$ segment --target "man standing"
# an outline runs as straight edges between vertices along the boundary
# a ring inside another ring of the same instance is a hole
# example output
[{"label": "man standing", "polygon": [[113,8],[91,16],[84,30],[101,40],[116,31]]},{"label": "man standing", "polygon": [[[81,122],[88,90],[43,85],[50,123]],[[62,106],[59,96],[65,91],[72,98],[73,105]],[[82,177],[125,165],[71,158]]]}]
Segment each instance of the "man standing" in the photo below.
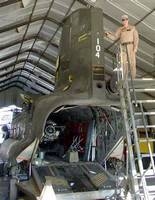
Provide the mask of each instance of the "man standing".
[{"label": "man standing", "polygon": [[115,33],[109,32],[105,32],[106,36],[112,40],[116,40],[119,39],[121,44],[121,48],[123,65],[123,73],[125,78],[127,78],[128,77],[129,65],[128,63],[126,50],[128,50],[128,53],[130,65],[132,79],[135,79],[136,75],[136,54],[138,46],[139,38],[138,33],[135,27],[129,24],[128,16],[126,15],[124,15],[121,17],[122,21],[122,26],[117,29]]}]

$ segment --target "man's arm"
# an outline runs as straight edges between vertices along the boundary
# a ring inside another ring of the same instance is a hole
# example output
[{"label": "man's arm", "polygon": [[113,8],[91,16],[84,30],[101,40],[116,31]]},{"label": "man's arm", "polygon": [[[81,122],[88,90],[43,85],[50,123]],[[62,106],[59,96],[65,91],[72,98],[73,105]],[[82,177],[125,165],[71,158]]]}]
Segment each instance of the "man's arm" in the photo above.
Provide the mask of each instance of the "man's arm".
[{"label": "man's arm", "polygon": [[111,32],[105,32],[107,38],[108,38],[114,41],[120,38],[121,28],[118,28],[115,33]]},{"label": "man's arm", "polygon": [[134,48],[133,50],[136,54],[138,47],[139,39],[139,35],[137,30],[135,29],[137,28],[134,28],[133,36]]}]

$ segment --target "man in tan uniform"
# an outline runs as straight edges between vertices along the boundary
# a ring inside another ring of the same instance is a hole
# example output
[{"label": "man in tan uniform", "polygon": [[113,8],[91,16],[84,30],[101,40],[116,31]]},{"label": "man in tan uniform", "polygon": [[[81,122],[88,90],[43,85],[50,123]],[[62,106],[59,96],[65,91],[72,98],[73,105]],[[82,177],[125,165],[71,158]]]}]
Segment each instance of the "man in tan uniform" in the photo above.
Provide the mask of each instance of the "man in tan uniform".
[{"label": "man in tan uniform", "polygon": [[127,78],[128,74],[129,67],[127,59],[126,47],[127,47],[129,58],[130,65],[131,69],[131,75],[133,80],[136,76],[136,54],[138,46],[139,38],[138,33],[135,27],[129,24],[128,16],[126,15],[124,15],[120,18],[122,18],[122,26],[117,29],[115,33],[109,32],[105,32],[106,36],[112,40],[115,40],[120,39],[123,64],[123,70],[124,78]]}]

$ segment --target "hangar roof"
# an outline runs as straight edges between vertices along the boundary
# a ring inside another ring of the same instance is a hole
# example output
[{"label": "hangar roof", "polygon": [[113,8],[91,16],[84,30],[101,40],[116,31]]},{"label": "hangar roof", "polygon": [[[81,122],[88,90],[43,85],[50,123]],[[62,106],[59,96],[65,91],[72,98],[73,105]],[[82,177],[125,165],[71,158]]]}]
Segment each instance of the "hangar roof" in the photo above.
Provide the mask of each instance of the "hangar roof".
[{"label": "hangar roof", "polygon": [[[120,24],[120,17],[122,14],[126,14],[130,17],[130,22],[136,26],[139,32],[140,38],[140,42],[137,57],[138,77],[155,77],[155,4],[154,0],[144,1],[146,0],[86,0],[0,0],[0,79],[0,91],[3,91],[11,87],[17,87],[35,94],[48,94],[52,92],[54,88],[55,76],[56,67],[55,67],[59,44],[61,35],[63,19],[72,12],[79,8],[93,6],[102,8],[104,20],[104,29],[107,30],[114,31]],[[115,43],[105,38],[105,59],[106,69],[108,73],[111,73],[113,66],[113,61],[112,57],[116,49]]]}]

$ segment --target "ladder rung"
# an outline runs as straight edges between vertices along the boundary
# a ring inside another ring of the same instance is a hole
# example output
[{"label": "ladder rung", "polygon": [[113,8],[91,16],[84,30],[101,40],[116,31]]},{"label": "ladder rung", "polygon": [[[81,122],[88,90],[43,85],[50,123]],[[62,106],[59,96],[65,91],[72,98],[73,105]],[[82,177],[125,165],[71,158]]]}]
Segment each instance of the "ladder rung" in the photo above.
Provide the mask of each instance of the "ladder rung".
[{"label": "ladder rung", "polygon": [[[148,175],[146,171],[148,170],[144,170],[144,174],[146,172],[145,178],[148,179],[155,179],[155,176],[153,172],[152,172],[151,176],[149,173]],[[139,173],[137,176],[139,180],[141,176],[141,175]]]},{"label": "ladder rung", "polygon": [[[137,100],[136,103],[155,103],[155,99],[151,99],[153,100]],[[135,100],[133,100],[132,103],[135,103]]]},{"label": "ladder rung", "polygon": [[[137,79],[132,80],[136,82],[137,80],[138,82],[145,81],[151,81],[155,82],[155,78],[135,78]],[[132,79],[127,79],[130,81]]]},{"label": "ladder rung", "polygon": [[153,169],[150,171],[146,169],[145,171],[144,169],[145,177],[151,179],[155,179],[155,174],[153,170]]},{"label": "ladder rung", "polygon": [[[137,92],[155,92],[155,88],[135,88],[134,91]],[[133,90],[134,89],[130,88],[130,92],[133,92]]]},{"label": "ladder rung", "polygon": [[[155,112],[143,112],[144,115],[155,115]],[[133,114],[135,115],[142,115],[142,112],[137,112],[135,113]]]},{"label": "ladder rung", "polygon": [[145,125],[147,126],[141,125],[137,125],[138,130],[140,128],[146,128],[144,127],[149,128],[155,128],[155,125]]},{"label": "ladder rung", "polygon": [[144,169],[145,177],[151,179],[155,179],[155,175],[153,169],[152,172],[148,172],[147,168],[145,171]]},{"label": "ladder rung", "polygon": [[[150,154],[141,154],[142,157],[150,157]],[[152,153],[152,156],[155,157],[155,153]]]},{"label": "ladder rung", "polygon": [[155,142],[155,139],[148,139],[147,141],[147,137],[146,139],[139,139],[140,144],[141,143],[148,142]]},{"label": "ladder rung", "polygon": [[[155,88],[155,79],[151,78],[142,78],[140,79],[135,79],[134,78],[133,83],[135,90],[136,88],[140,89],[141,88],[142,89],[149,88],[147,89],[151,88]],[[131,88],[132,87],[131,82],[129,79],[129,87]]]}]

